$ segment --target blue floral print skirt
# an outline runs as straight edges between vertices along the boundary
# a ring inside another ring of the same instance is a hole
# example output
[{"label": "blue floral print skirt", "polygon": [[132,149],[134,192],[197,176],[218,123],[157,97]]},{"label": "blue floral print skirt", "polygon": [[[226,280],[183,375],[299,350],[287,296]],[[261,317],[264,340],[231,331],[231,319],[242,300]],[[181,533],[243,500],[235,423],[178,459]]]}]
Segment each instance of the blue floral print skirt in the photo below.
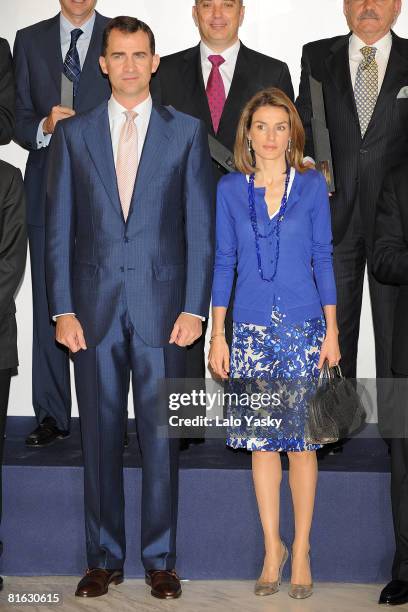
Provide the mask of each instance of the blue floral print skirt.
[{"label": "blue floral print skirt", "polygon": [[[242,448],[252,451],[293,451],[316,450],[322,446],[307,444],[304,436],[308,402],[315,391],[319,372],[318,366],[321,345],[325,336],[326,327],[324,317],[313,318],[300,323],[290,324],[285,322],[285,314],[275,309],[271,317],[271,323],[267,327],[250,324],[234,322],[233,329],[233,338],[230,363],[230,390],[233,390],[234,380],[256,382],[257,391],[265,391],[271,395],[277,391],[283,401],[272,409],[259,406],[243,409],[238,408],[240,418],[237,419],[237,406],[227,402],[227,413],[228,423],[226,444],[234,448]],[[268,426],[255,427],[255,423],[266,423],[265,418],[272,415],[276,420],[269,421]],[[253,415],[251,426],[243,415]]]}]

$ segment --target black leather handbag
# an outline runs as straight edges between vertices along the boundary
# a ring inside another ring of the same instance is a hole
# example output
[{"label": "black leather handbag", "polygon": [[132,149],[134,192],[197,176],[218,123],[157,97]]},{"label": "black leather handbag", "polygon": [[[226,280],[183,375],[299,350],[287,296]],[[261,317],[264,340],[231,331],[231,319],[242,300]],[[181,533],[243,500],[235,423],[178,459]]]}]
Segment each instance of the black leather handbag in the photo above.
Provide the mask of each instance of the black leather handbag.
[{"label": "black leather handbag", "polygon": [[317,384],[317,390],[309,404],[305,425],[305,443],[310,444],[323,444],[332,443],[347,437],[362,426],[366,418],[366,411],[353,383],[342,375],[340,366],[329,367],[327,360],[321,370]]}]

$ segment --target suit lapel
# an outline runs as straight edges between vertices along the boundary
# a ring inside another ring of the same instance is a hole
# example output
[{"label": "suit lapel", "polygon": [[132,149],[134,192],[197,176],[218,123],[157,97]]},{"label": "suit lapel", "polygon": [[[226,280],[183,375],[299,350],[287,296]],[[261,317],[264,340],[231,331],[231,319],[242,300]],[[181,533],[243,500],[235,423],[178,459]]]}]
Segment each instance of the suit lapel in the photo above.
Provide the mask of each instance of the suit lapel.
[{"label": "suit lapel", "polygon": [[146,186],[152,183],[160,167],[160,159],[164,157],[164,152],[168,149],[167,144],[172,136],[172,131],[170,127],[169,122],[171,115],[164,107],[158,106],[153,106],[148,129],[145,140],[136,178],[130,211],[132,211],[134,203],[140,201],[141,197]]},{"label": "suit lapel", "polygon": [[[58,99],[60,99],[61,85],[61,75],[63,64],[61,52],[60,21],[59,14],[46,22],[43,34],[41,36],[39,43],[43,50],[42,56],[46,59],[46,64],[50,73],[51,81],[56,87],[58,94]],[[47,92],[48,96],[51,92]]]},{"label": "suit lapel", "polygon": [[91,158],[94,164],[111,202],[116,212],[123,218],[119,195],[111,140],[107,102],[105,102],[97,107],[89,119],[88,127],[84,129],[83,136]]},{"label": "suit lapel", "polygon": [[188,99],[188,106],[192,108],[192,114],[200,118],[205,122],[208,132],[214,135],[214,133],[211,116],[204,84],[201,62],[200,45],[188,50],[184,56],[184,72],[182,81],[183,85],[186,89],[186,99]]},{"label": "suit lapel", "polygon": [[349,55],[349,40],[351,33],[337,40],[332,47],[329,57],[326,60],[326,66],[331,77],[350,112],[353,118],[359,126],[359,121],[351,79]]},{"label": "suit lapel", "polygon": [[251,74],[251,68],[247,60],[247,48],[241,43],[239,51],[232,81],[229,93],[227,97],[221,118],[218,133],[221,134],[226,131],[227,133],[231,133],[231,126],[236,126],[239,117],[242,111],[243,102],[246,102],[249,98],[249,94],[246,94],[249,79],[253,76],[253,66]]},{"label": "suit lapel", "polygon": [[393,103],[401,87],[408,82],[408,60],[404,56],[403,43],[404,41],[392,32],[392,45],[390,54],[384,79],[371,120],[366,131],[365,138],[368,136],[371,130],[378,122],[382,114],[390,103]]},{"label": "suit lapel", "polygon": [[93,96],[92,88],[90,86],[94,79],[95,73],[99,71],[99,59],[101,52],[101,48],[102,32],[104,28],[104,24],[100,15],[96,12],[95,21],[89,46],[82,69],[76,99],[76,105],[80,108],[87,106],[84,102],[88,96]]}]

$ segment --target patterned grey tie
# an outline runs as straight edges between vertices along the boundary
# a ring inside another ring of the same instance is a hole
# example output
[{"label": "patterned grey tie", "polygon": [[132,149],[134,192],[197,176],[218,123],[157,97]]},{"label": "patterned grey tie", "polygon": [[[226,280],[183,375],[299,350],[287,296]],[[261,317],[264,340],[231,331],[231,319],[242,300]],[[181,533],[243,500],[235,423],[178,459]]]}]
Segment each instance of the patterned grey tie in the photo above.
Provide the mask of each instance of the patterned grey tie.
[{"label": "patterned grey tie", "polygon": [[354,92],[362,137],[364,137],[376,104],[378,96],[378,65],[375,59],[377,48],[366,46],[360,49],[363,58],[358,67],[357,75],[355,85]]}]

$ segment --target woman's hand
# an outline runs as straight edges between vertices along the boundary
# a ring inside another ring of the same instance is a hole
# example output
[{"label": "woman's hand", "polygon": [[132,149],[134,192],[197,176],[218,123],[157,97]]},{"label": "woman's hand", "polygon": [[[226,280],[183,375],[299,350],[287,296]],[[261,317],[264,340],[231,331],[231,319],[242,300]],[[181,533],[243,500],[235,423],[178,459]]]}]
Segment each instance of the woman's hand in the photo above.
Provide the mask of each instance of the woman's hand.
[{"label": "woman's hand", "polygon": [[208,362],[209,360],[209,366],[212,372],[218,377],[222,379],[227,379],[229,374],[229,365],[230,355],[228,345],[223,335],[212,337]]},{"label": "woman's hand", "polygon": [[320,353],[320,357],[318,367],[320,370],[327,359],[330,368],[338,364],[341,358],[340,352],[337,332],[328,332],[322,344]]}]

